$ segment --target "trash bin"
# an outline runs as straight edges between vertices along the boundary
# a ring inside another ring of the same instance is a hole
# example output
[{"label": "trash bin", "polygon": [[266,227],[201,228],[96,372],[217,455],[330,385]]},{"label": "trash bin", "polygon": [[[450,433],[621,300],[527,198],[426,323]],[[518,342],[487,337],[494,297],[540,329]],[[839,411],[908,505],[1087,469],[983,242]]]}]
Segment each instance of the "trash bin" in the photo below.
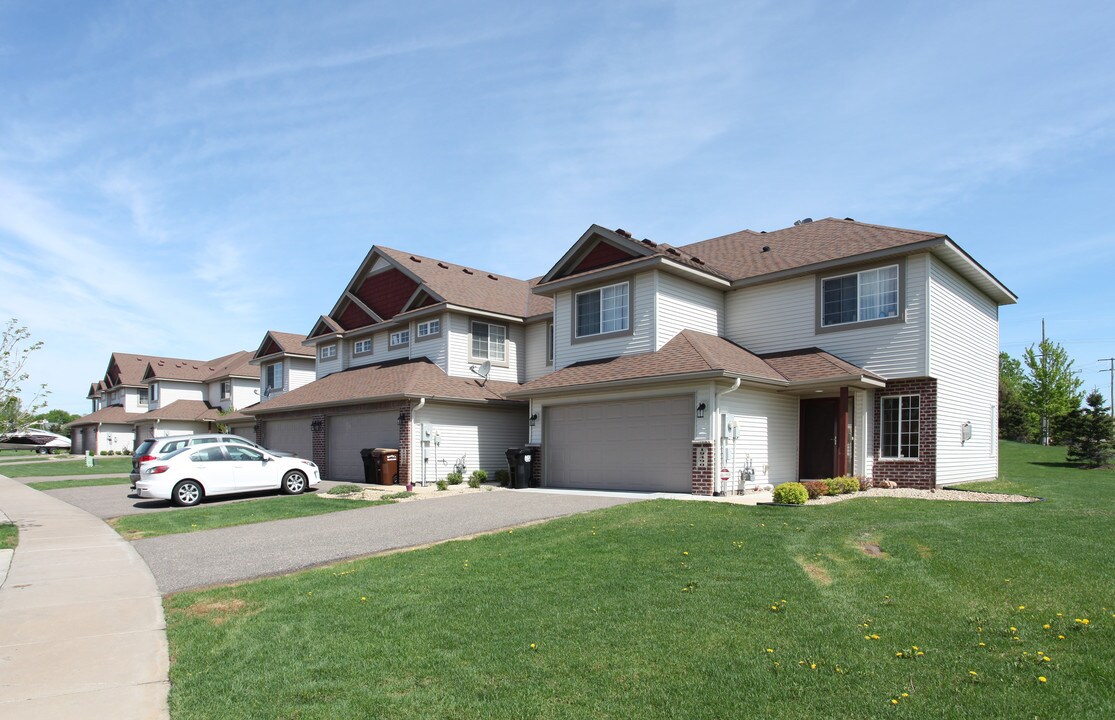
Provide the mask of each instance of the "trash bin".
[{"label": "trash bin", "polygon": [[372,455],[374,473],[372,482],[384,485],[394,485],[398,480],[398,449],[390,448],[373,448]]},{"label": "trash bin", "polygon": [[532,448],[513,448],[506,450],[505,455],[508,461],[509,473],[511,477],[511,488],[522,489],[533,485],[532,469],[533,461]]},{"label": "trash bin", "polygon": [[374,449],[370,448],[365,448],[360,451],[364,470],[364,479],[365,483],[371,483],[375,482],[376,473],[375,462],[373,458]]}]

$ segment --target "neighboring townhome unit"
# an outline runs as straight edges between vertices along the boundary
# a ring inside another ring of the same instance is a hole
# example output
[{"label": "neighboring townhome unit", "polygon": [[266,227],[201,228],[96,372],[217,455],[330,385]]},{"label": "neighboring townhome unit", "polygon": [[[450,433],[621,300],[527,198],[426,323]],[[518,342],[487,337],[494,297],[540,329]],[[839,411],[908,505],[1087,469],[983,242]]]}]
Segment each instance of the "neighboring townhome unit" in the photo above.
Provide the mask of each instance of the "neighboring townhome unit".
[{"label": "neighboring townhome unit", "polygon": [[92,402],[92,412],[68,424],[71,431],[71,453],[82,454],[87,451],[94,454],[104,451],[131,451],[135,445],[135,423],[149,408],[149,389],[143,378],[149,363],[172,361],[170,358],[115,352],[111,355],[103,379],[92,384],[88,397]]}]

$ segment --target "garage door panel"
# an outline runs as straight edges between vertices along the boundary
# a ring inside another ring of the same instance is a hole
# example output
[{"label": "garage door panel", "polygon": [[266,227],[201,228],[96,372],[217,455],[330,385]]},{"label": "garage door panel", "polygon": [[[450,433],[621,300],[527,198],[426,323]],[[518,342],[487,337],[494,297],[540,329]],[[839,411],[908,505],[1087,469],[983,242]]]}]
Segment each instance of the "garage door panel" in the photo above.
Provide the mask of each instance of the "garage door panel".
[{"label": "garage door panel", "polygon": [[312,433],[308,417],[299,419],[273,420],[264,422],[264,446],[270,449],[292,453],[298,457],[312,460]]},{"label": "garage door panel", "polygon": [[693,399],[690,395],[673,397],[551,407],[546,410],[543,468],[548,486],[688,492],[691,488],[690,465]]},{"label": "garage door panel", "polygon": [[364,481],[363,462],[359,452],[365,448],[386,447],[397,448],[399,443],[397,412],[386,411],[382,412],[332,416],[328,418],[328,464],[327,473],[330,480]]}]

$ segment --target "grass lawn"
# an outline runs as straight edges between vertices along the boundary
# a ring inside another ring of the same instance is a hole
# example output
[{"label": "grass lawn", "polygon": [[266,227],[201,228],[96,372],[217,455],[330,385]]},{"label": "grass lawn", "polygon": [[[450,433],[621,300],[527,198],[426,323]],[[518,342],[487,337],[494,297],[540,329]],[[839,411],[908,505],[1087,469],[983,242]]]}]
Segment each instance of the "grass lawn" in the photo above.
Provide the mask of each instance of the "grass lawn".
[{"label": "grass lawn", "polygon": [[131,483],[127,475],[115,478],[100,478],[57,480],[34,482],[27,483],[27,486],[39,490],[53,490],[82,487],[116,485],[127,485]]},{"label": "grass lawn", "polygon": [[18,543],[18,529],[14,524],[8,523],[0,523],[0,550],[5,549],[14,549]]},{"label": "grass lawn", "polygon": [[128,540],[171,534],[191,532],[298,517],[304,517],[391,503],[387,501],[368,502],[359,500],[327,499],[311,494],[294,496],[269,497],[256,500],[207,504],[173,511],[124,516],[108,520],[109,525]]},{"label": "grass lawn", "polygon": [[32,451],[0,451],[0,464],[15,462],[42,461],[51,459],[52,455],[39,454]]},{"label": "grass lawn", "polygon": [[1048,502],[1013,505],[867,498],[798,509],[674,501],[643,502],[492,535],[235,586],[169,596],[165,601],[171,656],[171,707],[174,720],[215,717],[614,718],[1032,718],[1115,717],[1115,557],[1110,544],[1115,518],[1115,473],[1065,467],[1063,450],[1003,444],[1000,490],[1040,495]]},{"label": "grass lawn", "polygon": [[108,456],[103,458],[99,457],[95,459],[94,467],[86,467],[84,460],[62,461],[45,463],[5,466],[1,473],[10,478],[25,477],[74,476],[79,475],[121,473],[130,473],[132,460],[130,456]]}]

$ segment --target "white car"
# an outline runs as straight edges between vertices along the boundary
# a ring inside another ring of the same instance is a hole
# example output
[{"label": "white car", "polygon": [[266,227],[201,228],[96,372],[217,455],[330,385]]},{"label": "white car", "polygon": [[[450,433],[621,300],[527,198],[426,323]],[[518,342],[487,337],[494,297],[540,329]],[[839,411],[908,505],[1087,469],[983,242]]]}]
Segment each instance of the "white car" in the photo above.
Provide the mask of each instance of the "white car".
[{"label": "white car", "polygon": [[140,467],[140,478],[133,487],[139,497],[169,500],[179,506],[195,506],[207,496],[279,489],[286,494],[299,494],[320,483],[319,470],[313,462],[295,457],[280,457],[260,449],[230,444],[208,444],[182,448],[174,452],[144,463]]}]

